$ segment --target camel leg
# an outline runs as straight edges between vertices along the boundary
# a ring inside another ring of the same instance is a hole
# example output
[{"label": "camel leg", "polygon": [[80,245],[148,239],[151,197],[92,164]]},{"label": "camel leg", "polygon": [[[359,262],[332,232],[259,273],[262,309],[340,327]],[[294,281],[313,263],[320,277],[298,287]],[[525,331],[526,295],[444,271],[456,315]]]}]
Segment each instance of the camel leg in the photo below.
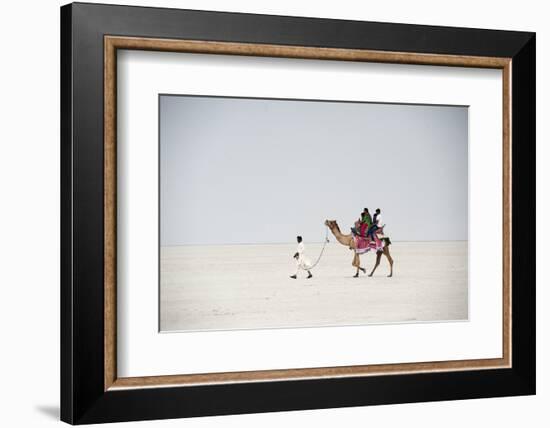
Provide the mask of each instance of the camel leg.
[{"label": "camel leg", "polygon": [[390,273],[388,276],[388,277],[392,277],[393,273],[393,259],[390,254],[389,248],[388,247],[384,247],[384,251],[383,249],[384,254],[387,258],[390,265]]},{"label": "camel leg", "polygon": [[365,269],[360,266],[360,258],[358,254],[356,253],[355,252],[354,257],[352,262],[352,266],[356,267],[356,274],[352,277],[357,278],[359,275],[359,271],[361,271],[364,273],[365,273]]},{"label": "camel leg", "polygon": [[372,277],[377,267],[379,266],[381,258],[382,253],[381,252],[377,252],[376,255],[376,261],[374,266],[371,272],[371,273],[367,276]]}]

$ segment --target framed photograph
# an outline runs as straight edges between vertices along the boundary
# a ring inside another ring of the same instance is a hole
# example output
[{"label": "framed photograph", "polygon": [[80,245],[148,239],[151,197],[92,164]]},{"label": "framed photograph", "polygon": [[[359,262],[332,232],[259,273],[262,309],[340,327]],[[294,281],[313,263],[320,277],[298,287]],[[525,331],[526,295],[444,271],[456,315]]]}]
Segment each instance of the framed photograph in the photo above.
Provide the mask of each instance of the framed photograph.
[{"label": "framed photograph", "polygon": [[535,394],[535,39],[534,33],[75,3],[61,7],[61,224],[61,420],[75,424]]}]

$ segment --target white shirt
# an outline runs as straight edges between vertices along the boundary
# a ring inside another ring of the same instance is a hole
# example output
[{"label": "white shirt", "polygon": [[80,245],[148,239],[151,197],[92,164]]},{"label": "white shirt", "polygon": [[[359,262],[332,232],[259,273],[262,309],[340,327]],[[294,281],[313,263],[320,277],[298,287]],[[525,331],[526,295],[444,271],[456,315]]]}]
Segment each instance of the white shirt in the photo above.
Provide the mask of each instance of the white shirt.
[{"label": "white shirt", "polygon": [[382,216],[383,215],[379,214],[377,216],[377,224],[380,228],[383,225],[382,220]]},{"label": "white shirt", "polygon": [[297,252],[299,256],[297,261],[297,265],[303,269],[306,269],[311,266],[310,260],[306,258],[304,254],[305,248],[303,242],[300,242],[297,247]]}]

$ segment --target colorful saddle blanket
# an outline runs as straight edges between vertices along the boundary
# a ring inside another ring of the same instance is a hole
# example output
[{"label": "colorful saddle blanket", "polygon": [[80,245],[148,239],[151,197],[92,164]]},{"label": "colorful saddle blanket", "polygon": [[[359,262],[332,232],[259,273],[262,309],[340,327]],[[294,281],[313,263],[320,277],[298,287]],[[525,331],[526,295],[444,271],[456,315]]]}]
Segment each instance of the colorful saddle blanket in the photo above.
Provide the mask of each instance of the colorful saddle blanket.
[{"label": "colorful saddle blanket", "polygon": [[357,254],[363,254],[370,251],[370,250],[381,251],[383,250],[385,244],[383,240],[380,241],[380,247],[377,247],[376,242],[370,239],[355,235],[354,237],[355,245],[355,250]]}]

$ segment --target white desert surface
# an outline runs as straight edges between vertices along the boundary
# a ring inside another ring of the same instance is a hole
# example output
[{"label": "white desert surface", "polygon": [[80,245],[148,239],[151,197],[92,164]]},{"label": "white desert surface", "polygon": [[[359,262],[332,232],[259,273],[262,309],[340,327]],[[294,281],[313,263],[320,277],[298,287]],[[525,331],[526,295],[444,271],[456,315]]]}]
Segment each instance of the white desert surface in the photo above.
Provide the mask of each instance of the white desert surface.
[{"label": "white desert surface", "polygon": [[[373,278],[361,273],[359,278],[353,278],[356,269],[351,266],[352,252],[344,246],[334,242],[328,243],[319,264],[312,270],[314,278],[306,279],[306,273],[300,270],[297,281],[288,277],[296,270],[293,256],[297,244],[202,246],[162,247],[160,259],[161,272],[160,301],[162,331],[213,330],[329,326],[397,322],[414,322],[466,320],[468,316],[468,253],[466,241],[445,241],[441,242],[395,242],[390,248],[394,261],[394,276],[388,279],[389,265],[384,255]],[[306,244],[306,255],[312,262],[316,261],[323,244]],[[369,272],[375,263],[375,253],[361,255],[362,266]]]}]

